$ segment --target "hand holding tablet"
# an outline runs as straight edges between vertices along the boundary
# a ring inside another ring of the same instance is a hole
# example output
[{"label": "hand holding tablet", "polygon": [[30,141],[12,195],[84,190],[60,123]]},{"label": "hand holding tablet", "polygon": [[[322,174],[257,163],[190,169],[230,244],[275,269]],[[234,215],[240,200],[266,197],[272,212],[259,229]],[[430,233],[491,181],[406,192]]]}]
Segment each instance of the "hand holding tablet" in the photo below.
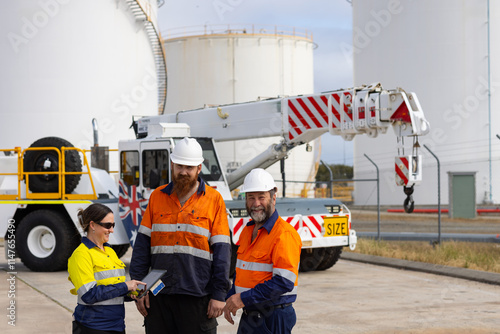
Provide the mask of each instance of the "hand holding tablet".
[{"label": "hand holding tablet", "polygon": [[146,285],[141,285],[143,284],[138,285],[137,290],[138,294],[137,298],[141,298],[145,296],[147,292],[151,290],[152,294],[156,295],[163,289],[165,285],[160,279],[166,274],[167,270],[153,269],[147,276],[142,279],[142,282],[146,283]]}]

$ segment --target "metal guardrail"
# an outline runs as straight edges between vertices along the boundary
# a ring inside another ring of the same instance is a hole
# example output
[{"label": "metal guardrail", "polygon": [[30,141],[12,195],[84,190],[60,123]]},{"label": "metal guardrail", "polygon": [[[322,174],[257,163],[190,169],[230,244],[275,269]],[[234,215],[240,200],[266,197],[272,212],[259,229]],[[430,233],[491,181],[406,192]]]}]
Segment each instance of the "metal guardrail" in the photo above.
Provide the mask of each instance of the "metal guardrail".
[{"label": "metal guardrail", "polygon": [[312,32],[306,29],[287,26],[267,25],[243,24],[214,24],[216,25],[193,26],[189,26],[170,29],[162,32],[162,35],[166,41],[183,37],[202,36],[227,35],[229,34],[253,36],[272,36],[279,37],[288,36],[313,42],[313,36]]},{"label": "metal guardrail", "polygon": [[[72,147],[61,147],[61,149],[54,147],[30,147],[23,150],[19,147],[12,149],[0,149],[0,152],[13,152],[17,153],[17,172],[0,172],[0,176],[8,176],[17,175],[17,194],[0,194],[0,200],[44,199],[97,199],[98,197],[95,190],[88,162],[84,151],[78,148]],[[38,172],[30,171],[24,171],[24,155],[26,151],[56,151],[58,158],[58,171],[42,171]],[[45,192],[29,193],[29,175],[57,175],[58,179],[58,192]],[[92,194],[67,194],[65,190],[65,175],[88,175],[92,189]],[[83,155],[83,165],[87,171],[75,172],[65,171],[65,151],[75,150]],[[22,198],[22,183],[24,180],[26,184],[26,196]]]},{"label": "metal guardrail", "polygon": [[[111,174],[117,174],[120,172],[117,170],[109,170],[108,173]],[[119,152],[119,150],[117,149],[107,149],[108,152]],[[92,150],[88,149],[84,150],[82,150],[86,153],[84,154],[88,154],[92,152]],[[91,163],[92,168],[93,167]]]},{"label": "metal guardrail", "polygon": [[0,152],[10,152],[8,153],[13,152],[18,155],[17,156],[18,169],[17,173],[9,173],[5,172],[1,173],[0,171],[0,176],[4,175],[5,176],[10,176],[17,175],[18,177],[18,186],[17,193],[16,195],[12,194],[6,194],[0,195],[0,200],[2,199],[6,200],[13,199],[17,199],[21,193],[21,186],[22,174],[19,173],[20,169],[22,172],[22,154],[21,156],[22,151],[20,147],[17,147],[13,149],[0,149]]},{"label": "metal guardrail", "polygon": [[[321,188],[315,187],[314,192],[315,198],[333,198],[339,200],[343,202],[352,202],[353,200],[352,194],[353,188],[352,183],[355,181],[366,181],[365,179],[361,180],[351,179],[338,179],[340,180],[324,181],[307,181],[285,180],[286,184],[290,183],[291,184],[323,184],[332,182],[335,183],[345,183],[348,185],[338,186],[333,186],[332,192],[330,192],[330,188]],[[277,179],[274,182],[279,183],[283,186],[283,180]],[[326,195],[328,191],[328,196]],[[303,197],[308,197],[307,195]]]},{"label": "metal guardrail", "polygon": [[428,233],[406,232],[402,232],[398,233],[394,232],[384,232],[380,233],[372,232],[361,232],[357,231],[357,236],[360,238],[366,238],[390,241],[427,241],[433,243],[440,244],[441,241],[454,241],[471,242],[494,243],[500,243],[500,236],[493,234],[476,234],[454,233]]}]

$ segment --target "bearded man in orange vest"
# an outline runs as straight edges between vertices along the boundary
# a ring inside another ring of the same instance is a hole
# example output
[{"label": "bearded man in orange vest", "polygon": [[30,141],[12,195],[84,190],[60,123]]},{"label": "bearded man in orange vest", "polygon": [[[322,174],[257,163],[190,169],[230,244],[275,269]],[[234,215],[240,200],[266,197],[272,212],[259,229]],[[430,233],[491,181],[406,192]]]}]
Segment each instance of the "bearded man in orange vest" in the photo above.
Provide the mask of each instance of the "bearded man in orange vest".
[{"label": "bearded man in orange vest", "polygon": [[167,273],[161,278],[164,288],[157,294],[149,293],[136,301],[137,308],[144,317],[145,330],[147,334],[167,333],[182,334],[214,334],[218,331],[216,318],[222,314],[225,296],[230,287],[229,275],[230,259],[230,237],[225,204],[220,193],[206,184],[200,175],[204,159],[201,145],[194,138],[184,138],[176,143],[171,155],[172,183],[156,188],[150,196],[148,206],[142,219],[132,255],[130,267],[130,276],[144,278],[151,269],[166,269]]},{"label": "bearded man in orange vest", "polygon": [[265,170],[258,168],[252,170],[245,178],[242,192],[246,193],[246,208],[252,219],[243,230],[239,238],[239,248],[237,254],[236,272],[233,285],[227,296],[224,314],[227,321],[234,325],[233,317],[238,309],[243,308],[243,313],[241,317],[237,334],[250,333],[290,333],[296,322],[296,315],[292,304],[297,298],[298,271],[302,242],[298,233],[291,225],[281,218],[275,208],[277,187],[272,176]]}]

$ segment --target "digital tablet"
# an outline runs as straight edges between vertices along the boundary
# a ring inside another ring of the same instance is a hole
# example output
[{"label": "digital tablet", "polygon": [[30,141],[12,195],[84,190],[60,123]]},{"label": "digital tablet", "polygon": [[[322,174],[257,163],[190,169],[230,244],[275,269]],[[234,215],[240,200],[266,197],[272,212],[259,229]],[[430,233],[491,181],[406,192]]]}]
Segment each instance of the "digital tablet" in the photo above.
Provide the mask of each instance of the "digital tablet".
[{"label": "digital tablet", "polygon": [[142,282],[146,283],[146,286],[140,284],[137,289],[139,294],[137,298],[142,298],[147,292],[148,291],[152,289],[156,290],[158,291],[152,291],[156,296],[157,292],[161,290],[164,286],[163,282],[161,282],[161,287],[156,285],[159,281],[160,283],[161,278],[166,274],[167,270],[155,269],[154,269],[149,272],[147,276],[142,279]]}]

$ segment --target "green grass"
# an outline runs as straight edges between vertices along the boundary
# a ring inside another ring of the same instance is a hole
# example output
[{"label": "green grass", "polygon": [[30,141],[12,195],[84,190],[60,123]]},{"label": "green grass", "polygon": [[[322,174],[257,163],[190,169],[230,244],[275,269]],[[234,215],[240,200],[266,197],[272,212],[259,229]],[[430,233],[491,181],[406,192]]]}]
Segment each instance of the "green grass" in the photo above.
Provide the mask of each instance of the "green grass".
[{"label": "green grass", "polygon": [[[475,243],[450,241],[442,242],[441,245],[432,245],[427,242],[379,241],[371,239],[358,239],[358,243],[354,252],[364,254],[395,258],[406,260],[414,261],[479,270],[491,272],[500,273],[500,245],[493,243]],[[347,247],[344,251],[349,251]]]}]

